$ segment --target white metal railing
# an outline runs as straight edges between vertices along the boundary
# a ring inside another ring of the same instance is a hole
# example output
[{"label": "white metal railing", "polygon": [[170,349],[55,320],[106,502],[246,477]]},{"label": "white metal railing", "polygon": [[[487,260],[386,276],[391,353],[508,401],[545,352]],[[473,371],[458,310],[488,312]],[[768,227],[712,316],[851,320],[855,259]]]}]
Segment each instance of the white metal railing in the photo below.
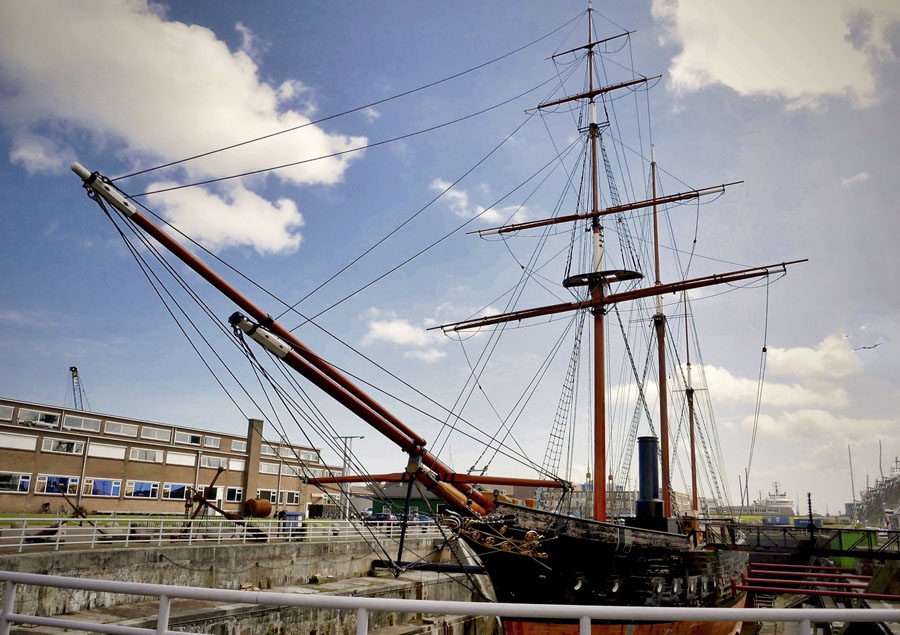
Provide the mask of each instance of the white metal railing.
[{"label": "white metal railing", "polygon": [[[125,519],[121,518],[55,520],[44,517],[5,520],[0,526],[0,553],[53,550],[64,548],[144,547],[151,545],[253,543],[279,541],[342,542],[357,541],[373,537],[379,538],[399,539],[402,525],[398,522],[369,524],[359,521],[335,520],[308,520],[250,519],[240,522],[218,518],[188,519],[169,516]],[[441,537],[440,529],[433,523],[413,523],[407,527],[407,537],[415,538]]]},{"label": "white metal railing", "polygon": [[[671,622],[695,621],[706,622],[793,622],[798,624],[798,635],[811,635],[811,624],[822,622],[900,622],[900,609],[810,609],[615,607],[573,605],[549,605],[410,600],[270,592],[257,592],[85,579],[0,571],[0,580],[5,582],[3,605],[0,614],[0,635],[8,635],[12,623],[80,629],[92,632],[119,633],[131,635],[174,634],[169,628],[169,607],[171,599],[188,599],[273,606],[334,609],[357,612],[356,634],[368,633],[368,616],[370,612],[424,613],[428,614],[578,620],[580,635],[590,635],[592,620]],[[15,596],[19,585],[28,585],[156,597],[160,600],[156,629],[130,627],[28,615],[14,613]]]}]

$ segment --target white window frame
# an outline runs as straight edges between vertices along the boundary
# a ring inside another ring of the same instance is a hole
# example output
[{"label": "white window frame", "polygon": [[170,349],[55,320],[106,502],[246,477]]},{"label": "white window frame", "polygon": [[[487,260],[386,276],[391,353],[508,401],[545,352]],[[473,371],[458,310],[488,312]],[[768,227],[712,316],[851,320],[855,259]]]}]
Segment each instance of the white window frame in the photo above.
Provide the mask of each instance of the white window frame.
[{"label": "white window frame", "polygon": [[279,475],[279,464],[275,463],[259,462],[259,473],[264,474],[270,474]]},{"label": "white window frame", "polygon": [[231,451],[243,452],[247,452],[247,442],[243,440],[231,440]]},{"label": "white window frame", "polygon": [[[50,437],[44,437],[42,441],[41,450],[42,453],[51,453],[73,455],[83,456],[85,444],[85,442],[76,440]],[[55,444],[69,444],[73,447],[71,451],[62,449],[56,449]]]},{"label": "white window frame", "polygon": [[300,456],[301,460],[308,462],[319,463],[319,454],[314,451],[304,450],[300,450]]},{"label": "white window frame", "polygon": [[[131,479],[126,481],[125,487],[123,491],[124,498],[155,500],[159,499],[159,482],[145,481],[138,479]],[[150,485],[151,496],[136,496],[133,494],[136,483],[146,483]],[[127,494],[130,487],[132,491],[132,494]]]},{"label": "white window frame", "polygon": [[[0,490],[0,494],[28,494],[31,488],[32,474],[30,473],[24,473],[12,471],[0,471],[0,474],[18,476],[18,479],[16,489],[8,490]],[[26,486],[24,490],[21,489],[24,480]]]},{"label": "white window frame", "polygon": [[225,488],[225,501],[227,502],[238,503],[242,502],[243,496],[243,487],[230,486]]},{"label": "white window frame", "polygon": [[219,449],[221,445],[221,437],[205,436],[203,442],[204,447]]},{"label": "white window frame", "polygon": [[279,504],[295,506],[300,504],[300,492],[292,490],[281,490],[279,493]]},{"label": "white window frame", "polygon": [[[80,477],[71,475],[51,474],[38,474],[35,480],[34,490],[34,494],[39,495],[47,495],[58,496],[63,495],[57,491],[47,491],[48,478],[67,479],[67,485],[65,494],[75,496],[77,495]],[[43,480],[44,491],[37,491]]]},{"label": "white window frame", "polygon": [[[106,421],[104,425],[104,431],[106,434],[132,438],[136,438],[138,434],[139,425],[131,424],[115,421]],[[122,428],[118,431],[114,430],[110,430],[110,425]]]},{"label": "white window frame", "polygon": [[302,476],[303,472],[301,465],[294,465],[283,463],[281,466],[281,475],[284,476],[294,477],[298,477]]},{"label": "white window frame", "polygon": [[2,404],[0,407],[0,421],[12,421],[13,411],[14,413],[14,408],[8,405]]},{"label": "white window frame", "polygon": [[235,459],[231,458],[233,459],[229,459],[228,465],[228,469],[232,471],[236,471],[243,472],[246,467],[246,459]]},{"label": "white window frame", "polygon": [[[131,447],[129,454],[129,460],[131,461],[153,463],[163,463],[164,459],[164,451],[149,448]],[[151,459],[141,457],[141,453],[153,453],[155,458]]]},{"label": "white window frame", "polygon": [[277,457],[278,455],[276,446],[271,445],[267,442],[263,442],[260,449],[260,453],[261,455]]},{"label": "white window frame", "polygon": [[212,455],[201,455],[200,460],[200,467],[204,468],[217,469],[220,467],[227,470],[228,461],[227,457],[216,456]]},{"label": "white window frame", "polygon": [[[183,501],[188,499],[189,492],[193,487],[193,485],[188,483],[164,482],[162,490],[162,499],[167,500],[174,500]],[[185,487],[185,496],[181,498],[171,496],[171,490],[172,486]]]},{"label": "white window frame", "polygon": [[[122,480],[102,477],[85,477],[81,487],[83,497],[110,498],[120,498],[122,491]],[[99,481],[110,481],[114,490],[117,490],[117,493],[108,495],[104,494],[94,494],[87,491],[88,487],[93,490],[94,481]]]},{"label": "white window frame", "polygon": [[[25,427],[32,427],[46,429],[59,429],[62,417],[58,414],[34,409],[20,407],[16,419],[16,424]],[[40,416],[47,416],[55,418],[55,422],[51,423],[44,421],[39,418],[23,421],[23,413],[33,413]]]},{"label": "white window frame", "polygon": [[171,429],[167,429],[147,426],[142,426],[141,431],[141,438],[168,443],[171,441],[172,435]]},{"label": "white window frame", "polygon": [[[175,439],[174,443],[179,443],[185,445],[200,446],[202,441],[203,435],[195,433],[183,431],[176,431],[174,439]],[[180,440],[179,437],[185,438],[185,437],[189,440]],[[196,442],[190,440],[196,436]]]},{"label": "white window frame", "polygon": [[[257,490],[257,499],[267,500],[274,504],[277,500],[277,490],[275,489],[261,488]],[[268,496],[263,497],[263,492],[268,492]]]},{"label": "white window frame", "polygon": [[[101,420],[67,414],[63,419],[62,429],[67,429],[87,431],[98,433],[100,432],[101,424]],[[86,426],[89,422],[91,425]],[[77,421],[77,426],[75,423]]]}]

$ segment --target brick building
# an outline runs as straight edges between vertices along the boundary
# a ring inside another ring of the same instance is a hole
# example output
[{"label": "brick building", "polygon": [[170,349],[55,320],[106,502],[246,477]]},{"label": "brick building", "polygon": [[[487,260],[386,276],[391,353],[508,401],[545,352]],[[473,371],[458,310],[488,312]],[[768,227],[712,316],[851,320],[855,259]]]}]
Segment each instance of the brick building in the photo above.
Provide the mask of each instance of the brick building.
[{"label": "brick building", "polygon": [[224,468],[208,498],[227,511],[240,512],[243,502],[251,497],[271,500],[273,508],[304,512],[309,503],[321,502],[322,492],[303,483],[301,477],[340,473],[340,469],[326,468],[317,449],[263,439],[263,420],[250,419],[244,436],[10,400],[0,398],[0,512],[40,512],[45,503],[54,511],[65,504],[60,489],[74,503],[90,512],[182,513],[189,490],[206,487],[220,468]]}]

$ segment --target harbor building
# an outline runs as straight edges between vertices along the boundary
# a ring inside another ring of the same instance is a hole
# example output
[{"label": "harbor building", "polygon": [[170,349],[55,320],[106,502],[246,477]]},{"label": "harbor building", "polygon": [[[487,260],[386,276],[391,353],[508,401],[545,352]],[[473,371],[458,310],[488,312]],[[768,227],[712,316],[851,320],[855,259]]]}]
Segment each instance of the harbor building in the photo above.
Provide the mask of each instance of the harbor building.
[{"label": "harbor building", "polygon": [[305,483],[302,478],[340,474],[342,470],[324,465],[319,449],[264,439],[262,419],[249,419],[245,436],[0,398],[0,512],[38,513],[69,508],[64,498],[89,513],[184,513],[186,501],[194,492],[215,483],[206,498],[228,512],[240,513],[245,500],[256,497],[269,500],[275,510],[305,512],[309,504],[321,503],[325,495]]}]

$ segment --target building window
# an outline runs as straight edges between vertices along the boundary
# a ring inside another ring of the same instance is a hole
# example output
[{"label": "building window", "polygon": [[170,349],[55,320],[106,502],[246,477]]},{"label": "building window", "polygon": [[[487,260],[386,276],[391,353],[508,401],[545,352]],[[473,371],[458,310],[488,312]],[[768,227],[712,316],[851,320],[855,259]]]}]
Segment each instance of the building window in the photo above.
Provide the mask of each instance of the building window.
[{"label": "building window", "polygon": [[228,461],[226,457],[208,456],[205,455],[200,457],[200,463],[201,467],[212,468],[216,469],[221,468],[226,469]]},{"label": "building window", "polygon": [[0,472],[0,492],[7,493],[26,493],[30,490],[31,474],[18,473],[14,472]]},{"label": "building window", "polygon": [[5,405],[0,405],[0,421],[11,421],[13,413],[13,407]]},{"label": "building window", "polygon": [[300,500],[300,496],[298,491],[288,491],[282,490],[279,495],[279,504],[295,505],[299,505]]},{"label": "building window", "polygon": [[10,433],[0,432],[0,447],[8,449],[34,451],[37,446],[37,437]]},{"label": "building window", "polygon": [[317,452],[311,451],[304,451],[306,450],[300,452],[300,456],[301,460],[309,462],[319,462],[319,456]]},{"label": "building window", "polygon": [[138,426],[136,425],[107,421],[105,424],[104,429],[107,434],[130,437],[136,437],[138,432]]},{"label": "building window", "polygon": [[94,432],[100,432],[100,420],[70,415],[66,415],[63,422],[63,428],[66,429],[80,430]]},{"label": "building window", "polygon": [[34,493],[56,495],[63,493],[70,495],[76,495],[79,479],[80,477],[39,474],[36,481]]},{"label": "building window", "polygon": [[231,445],[231,450],[234,451],[245,452],[247,448],[247,442],[238,440],[232,440]]},{"label": "building window", "polygon": [[221,439],[218,437],[205,436],[204,441],[204,447],[215,448],[219,448],[221,444]]},{"label": "building window", "polygon": [[143,426],[141,430],[141,437],[144,439],[149,439],[166,442],[167,444],[171,439],[171,430]]},{"label": "building window", "polygon": [[279,474],[279,465],[274,463],[269,463],[261,462],[259,465],[259,472],[265,474]]},{"label": "building window", "polygon": [[244,471],[246,463],[244,459],[229,459],[228,469],[234,471]]},{"label": "building window", "polygon": [[163,450],[156,450],[140,448],[131,448],[129,458],[134,461],[157,463],[163,463]]},{"label": "building window", "polygon": [[277,499],[277,490],[259,489],[257,491],[257,499],[268,500],[273,503],[275,503]]},{"label": "building window", "polygon": [[281,464],[281,474],[285,476],[301,476],[301,466],[295,465]]},{"label": "building window", "polygon": [[292,447],[286,446],[282,446],[284,447],[279,448],[279,455],[283,457],[289,458],[293,458],[297,456],[297,452]]},{"label": "building window", "polygon": [[169,464],[175,465],[194,466],[196,462],[196,455],[194,454],[181,453],[169,451],[166,456],[166,463]]},{"label": "building window", "polygon": [[49,413],[35,410],[20,408],[17,419],[18,425],[31,427],[50,428],[58,428],[60,417],[58,414]]},{"label": "building window", "polygon": [[202,435],[185,432],[175,432],[175,442],[178,443],[199,446],[201,443]]},{"label": "building window", "polygon": [[188,498],[188,493],[192,486],[190,484],[178,483],[167,483],[164,484],[162,498],[167,499],[184,500]]},{"label": "building window", "polygon": [[48,438],[44,438],[42,442],[42,452],[83,455],[85,442],[81,441],[74,441],[62,439]]},{"label": "building window", "polygon": [[91,478],[85,478],[82,488],[82,495],[86,496],[109,497],[119,498],[121,489],[121,479],[115,479]]},{"label": "building window", "polygon": [[125,493],[125,497],[132,498],[149,498],[156,499],[158,496],[159,482],[134,481],[130,480],[126,482]]},{"label": "building window", "polygon": [[228,502],[241,502],[243,497],[243,489],[240,487],[226,487],[226,496],[225,500]]},{"label": "building window", "polygon": [[88,456],[92,457],[124,460],[127,447],[123,446],[109,445],[93,442],[88,445]]},{"label": "building window", "polygon": [[262,455],[273,456],[277,456],[277,452],[274,446],[272,446],[264,442],[260,448],[260,452]]},{"label": "building window", "polygon": [[322,469],[315,468],[311,468],[307,471],[309,471],[311,477],[315,477],[316,478],[324,476],[324,470]]}]

